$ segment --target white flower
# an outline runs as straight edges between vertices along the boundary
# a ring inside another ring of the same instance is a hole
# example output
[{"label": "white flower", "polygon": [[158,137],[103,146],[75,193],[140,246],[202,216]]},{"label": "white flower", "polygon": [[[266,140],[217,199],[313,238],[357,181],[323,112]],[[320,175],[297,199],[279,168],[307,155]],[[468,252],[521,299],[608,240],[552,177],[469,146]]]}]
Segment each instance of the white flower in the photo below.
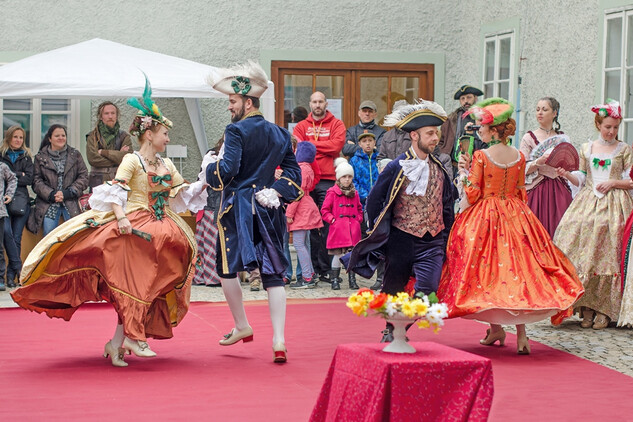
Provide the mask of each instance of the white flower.
[{"label": "white flower", "polygon": [[389,317],[390,317],[394,316],[397,312],[398,311],[395,303],[391,302],[387,302],[385,311]]},{"label": "white flower", "polygon": [[429,313],[431,312],[427,313],[425,317],[428,322],[432,324],[434,324],[438,326],[443,326],[444,322],[441,316],[440,316],[436,313]]},{"label": "white flower", "polygon": [[141,118],[141,122],[140,127],[141,131],[147,130],[152,124],[152,117],[150,116],[145,116]]},{"label": "white flower", "polygon": [[448,316],[448,312],[447,305],[444,303],[435,303],[429,307],[428,314],[436,315],[437,317],[442,318],[447,318]]}]

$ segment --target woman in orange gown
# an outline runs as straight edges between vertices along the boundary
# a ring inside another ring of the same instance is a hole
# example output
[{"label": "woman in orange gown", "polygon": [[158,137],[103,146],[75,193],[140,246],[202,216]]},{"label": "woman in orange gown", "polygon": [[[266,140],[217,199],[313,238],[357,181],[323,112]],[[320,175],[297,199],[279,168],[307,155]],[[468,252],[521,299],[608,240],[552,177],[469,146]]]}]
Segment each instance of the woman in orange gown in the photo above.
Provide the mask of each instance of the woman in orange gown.
[{"label": "woman in orange gown", "polygon": [[104,356],[111,358],[113,366],[125,367],[124,355],[126,351],[142,357],[156,356],[146,342],[147,338],[172,338],[172,330],[184,317],[187,312],[197,250],[193,233],[189,227],[176,213],[190,209],[195,212],[206,204],[206,186],[202,180],[188,186],[170,160],[160,156],[169,141],[168,131],[172,124],[151,100],[151,89],[148,83],[142,104],[134,98],[127,102],[141,110],[132,122],[131,133],[139,137],[140,150],[124,156],[113,181],[94,188],[90,201],[92,209],[69,220],[44,237],[30,253],[24,264],[20,279],[22,287],[12,292],[13,300],[23,308],[69,321],[80,305],[86,302],[105,300],[112,304],[118,316],[118,322],[113,338],[104,345]]},{"label": "woman in orange gown", "polygon": [[490,328],[480,344],[491,345],[498,341],[503,346],[506,335],[501,324],[515,324],[517,329],[517,350],[519,354],[529,354],[530,348],[524,324],[551,317],[554,324],[571,315],[571,307],[584,292],[573,265],[552,242],[548,233],[526,204],[525,179],[525,156],[508,144],[508,137],[515,132],[515,121],[510,118],[514,107],[502,98],[491,98],[476,105],[472,110],[480,127],[479,132],[481,139],[489,145],[488,149],[476,151],[472,158],[462,154],[459,172],[460,206],[463,211],[457,216],[448,240],[447,253],[437,296],[448,305],[449,318],[461,317],[490,322]]}]

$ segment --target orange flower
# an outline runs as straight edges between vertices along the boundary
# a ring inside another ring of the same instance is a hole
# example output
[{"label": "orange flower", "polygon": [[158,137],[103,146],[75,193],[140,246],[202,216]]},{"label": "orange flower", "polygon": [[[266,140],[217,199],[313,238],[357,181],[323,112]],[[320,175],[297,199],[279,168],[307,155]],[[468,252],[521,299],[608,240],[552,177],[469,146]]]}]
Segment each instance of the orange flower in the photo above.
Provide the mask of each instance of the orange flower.
[{"label": "orange flower", "polygon": [[371,292],[373,295],[373,291],[371,289],[367,288],[361,288],[361,290],[360,288],[356,294],[358,295],[362,295],[362,293],[367,292]]},{"label": "orange flower", "polygon": [[382,307],[387,301],[388,297],[388,295],[384,293],[381,293],[375,297],[369,304],[369,308],[373,309],[377,309]]}]

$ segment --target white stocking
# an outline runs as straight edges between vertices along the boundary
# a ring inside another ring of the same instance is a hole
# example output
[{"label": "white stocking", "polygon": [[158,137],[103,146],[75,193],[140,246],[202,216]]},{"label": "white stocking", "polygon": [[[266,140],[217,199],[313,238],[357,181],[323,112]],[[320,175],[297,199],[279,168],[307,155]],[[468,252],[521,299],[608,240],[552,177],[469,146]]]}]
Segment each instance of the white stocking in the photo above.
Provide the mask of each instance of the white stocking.
[{"label": "white stocking", "polygon": [[243,304],[242,291],[238,278],[233,278],[229,279],[221,278],[222,289],[232,314],[235,324],[235,328],[239,331],[246,329],[249,325]]},{"label": "white stocking", "polygon": [[285,327],[286,305],[286,293],[284,287],[280,286],[270,287],[267,290],[268,294],[269,310],[270,313],[273,331],[273,345],[280,343],[285,343],[284,332]]},{"label": "white stocking", "polygon": [[114,347],[118,348],[122,347],[123,342],[125,337],[124,332],[123,325],[121,324],[117,324],[114,335],[111,341],[111,343]]}]

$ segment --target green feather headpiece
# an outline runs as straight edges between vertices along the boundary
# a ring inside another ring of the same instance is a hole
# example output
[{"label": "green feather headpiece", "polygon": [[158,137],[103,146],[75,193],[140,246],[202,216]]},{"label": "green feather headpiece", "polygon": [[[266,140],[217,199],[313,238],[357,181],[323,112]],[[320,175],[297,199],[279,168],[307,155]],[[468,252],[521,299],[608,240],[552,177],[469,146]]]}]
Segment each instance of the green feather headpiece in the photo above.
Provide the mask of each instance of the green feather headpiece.
[{"label": "green feather headpiece", "polygon": [[154,122],[162,124],[169,128],[173,128],[173,123],[163,115],[157,104],[151,98],[152,91],[150,82],[146,74],[143,72],[145,79],[145,88],[141,99],[134,98],[130,98],[126,101],[129,105],[139,110],[130,128],[130,132],[136,136],[148,129],[154,124]]}]

